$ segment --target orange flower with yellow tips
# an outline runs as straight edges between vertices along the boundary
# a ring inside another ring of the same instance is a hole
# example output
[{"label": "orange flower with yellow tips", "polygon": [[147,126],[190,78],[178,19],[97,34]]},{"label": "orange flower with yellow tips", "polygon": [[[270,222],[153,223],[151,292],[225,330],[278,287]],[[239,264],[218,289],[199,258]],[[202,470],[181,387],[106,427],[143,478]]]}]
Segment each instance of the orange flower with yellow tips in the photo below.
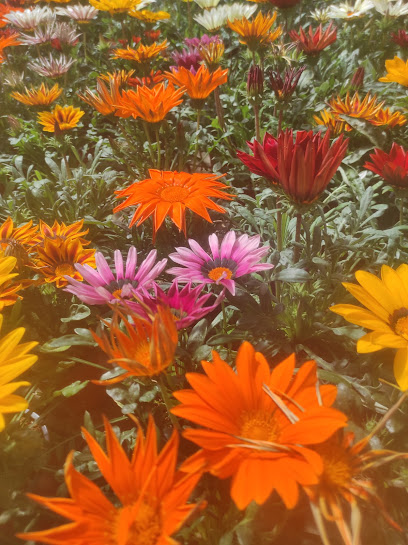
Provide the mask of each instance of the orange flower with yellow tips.
[{"label": "orange flower with yellow tips", "polygon": [[190,98],[194,101],[198,101],[199,104],[209,96],[211,92],[219,86],[227,82],[228,69],[224,69],[219,68],[211,73],[205,65],[201,65],[199,69],[194,73],[184,67],[180,67],[177,69],[172,68],[172,72],[164,72],[169,81],[179,86],[183,86]]},{"label": "orange flower with yellow tips", "polygon": [[388,127],[403,126],[407,123],[407,119],[405,115],[398,111],[393,112],[388,108],[384,109],[380,109],[374,118],[370,120],[370,124],[377,126],[386,126]]},{"label": "orange flower with yellow tips", "polygon": [[115,59],[119,58],[134,61],[138,63],[147,63],[157,56],[168,47],[167,39],[162,42],[158,44],[155,41],[153,44],[145,46],[146,45],[140,44],[137,49],[133,49],[129,46],[125,49],[116,49],[113,51],[114,55],[113,58]]},{"label": "orange flower with yellow tips", "polygon": [[56,105],[55,109],[51,112],[40,112],[38,115],[38,120],[41,125],[43,125],[43,131],[59,134],[61,132],[75,128],[85,112],[72,106],[63,107]]},{"label": "orange flower with yellow tips", "polygon": [[57,238],[55,239],[45,238],[43,246],[37,246],[37,258],[34,262],[35,269],[42,274],[46,283],[55,283],[58,288],[66,286],[67,282],[65,276],[69,276],[77,280],[82,281],[82,277],[79,272],[75,269],[75,264],[88,265],[95,267],[94,249],[85,249],[79,239],[69,239],[62,241]]},{"label": "orange flower with yellow tips", "polygon": [[89,545],[178,545],[177,541],[170,537],[177,532],[192,513],[199,506],[186,503],[200,477],[200,473],[184,474],[176,470],[179,439],[176,430],[162,450],[158,452],[156,431],[153,418],[149,416],[146,438],[137,422],[138,432],[132,456],[130,461],[107,419],[104,420],[107,450],[107,454],[85,428],[82,431],[91,453],[103,476],[115,495],[115,500],[110,501],[96,484],[75,470],[72,463],[73,453],[69,454],[65,464],[65,480],[71,498],[50,498],[29,494],[29,497],[42,505],[67,518],[71,522],[55,528],[20,534],[18,538],[53,545],[77,545],[81,543]]},{"label": "orange flower with yellow tips", "polygon": [[17,268],[20,269],[24,266],[30,264],[29,254],[32,252],[34,247],[41,241],[41,237],[38,232],[38,226],[33,226],[32,220],[25,224],[15,228],[12,218],[8,217],[6,221],[0,225],[0,249],[8,256],[15,256],[17,259]]},{"label": "orange flower with yellow tips", "polygon": [[186,89],[182,88],[176,90],[170,82],[166,87],[164,83],[160,83],[151,88],[145,85],[139,86],[134,90],[122,91],[119,96],[115,105],[117,109],[115,116],[126,118],[131,116],[134,118],[140,118],[145,121],[151,123],[157,123],[163,120],[169,112],[183,101],[182,97]]},{"label": "orange flower with yellow tips", "polygon": [[232,477],[231,496],[239,509],[244,509],[253,501],[262,505],[275,489],[289,510],[297,505],[300,486],[316,484],[323,469],[322,458],[310,447],[326,440],[347,423],[347,416],[331,407],[336,397],[336,387],[331,385],[318,386],[315,361],[305,362],[295,373],[295,355],[290,356],[270,371],[269,365],[263,355],[255,351],[250,343],[246,342],[239,349],[236,359],[236,372],[213,351],[213,363],[202,362],[205,374],[189,373],[185,376],[193,389],[178,391],[173,394],[182,404],[172,409],[172,413],[195,423],[202,428],[185,430],[184,436],[198,445],[202,449],[183,466],[184,471],[203,468],[221,479]]},{"label": "orange flower with yellow tips", "polygon": [[100,79],[109,83],[111,79],[118,81],[118,82],[120,86],[129,82],[127,81],[132,78],[135,72],[135,70],[116,70],[116,71],[112,73],[108,72],[107,74],[100,74]]},{"label": "orange flower with yellow tips", "polygon": [[[110,384],[119,382],[130,376],[145,377],[153,377],[163,372],[173,361],[178,341],[178,334],[173,315],[168,307],[158,306],[157,314],[152,315],[149,311],[149,320],[132,313],[131,309],[126,307],[125,312],[131,314],[132,324],[126,317],[124,313],[116,304],[111,324],[103,320],[102,323],[109,328],[109,333],[103,332],[100,337],[92,331],[93,337],[100,347],[109,357],[108,363],[117,365],[124,369],[126,373],[109,380],[93,381],[98,384]],[[124,325],[124,331],[120,326],[120,321]]]},{"label": "orange flower with yellow tips", "polygon": [[272,33],[271,29],[277,17],[277,12],[274,12],[272,15],[268,14],[264,15],[259,11],[254,20],[250,20],[245,17],[232,21],[228,20],[228,26],[235,32],[239,34],[240,38],[240,43],[245,44],[252,51],[256,51],[261,46],[267,45],[277,39],[282,33],[282,29],[279,25]]},{"label": "orange flower with yellow tips", "polygon": [[351,97],[348,91],[344,102],[338,95],[337,98],[333,98],[328,102],[331,109],[331,113],[336,117],[343,115],[356,118],[364,119],[369,121],[376,117],[376,116],[384,104],[384,102],[377,102],[377,96],[372,96],[368,92],[362,101],[357,92]]},{"label": "orange flower with yellow tips", "polygon": [[97,82],[96,91],[94,92],[87,88],[85,89],[84,93],[78,93],[79,98],[91,106],[100,113],[105,116],[112,114],[116,112],[116,104],[119,100],[119,94],[120,76],[115,76],[109,79],[109,89],[102,80],[102,78],[97,78]]},{"label": "orange flower with yellow tips", "polygon": [[359,525],[353,524],[353,520],[361,519],[359,502],[365,502],[376,508],[379,513],[383,515],[387,522],[396,529],[402,531],[399,527],[391,518],[386,511],[382,501],[376,491],[372,478],[368,477],[367,473],[386,463],[403,458],[408,458],[408,454],[387,450],[370,450],[369,443],[372,434],[354,443],[354,434],[339,432],[323,443],[315,446],[314,450],[320,455],[323,462],[323,471],[316,486],[306,487],[306,491],[309,497],[312,511],[319,531],[325,533],[325,522],[335,523],[345,545],[359,542]]},{"label": "orange flower with yellow tips", "polygon": [[170,14],[165,11],[159,11],[155,12],[148,10],[142,10],[132,9],[127,13],[131,16],[143,22],[152,24],[162,20],[166,20],[170,18]]},{"label": "orange flower with yellow tips", "polygon": [[56,84],[50,89],[43,82],[40,87],[36,89],[34,88],[28,89],[26,86],[25,93],[13,92],[10,96],[16,100],[26,105],[31,106],[44,106],[49,105],[57,99],[61,95],[63,90]]},{"label": "orange flower with yellow tips", "polygon": [[68,225],[63,222],[59,223],[55,220],[52,226],[50,226],[40,219],[40,234],[43,239],[48,239],[64,241],[68,239],[71,240],[77,239],[85,246],[90,244],[91,242],[81,237],[89,233],[89,229],[83,230],[84,219]]},{"label": "orange flower with yellow tips", "polygon": [[126,197],[126,200],[114,209],[114,213],[134,205],[138,207],[130,223],[130,227],[137,222],[138,226],[151,216],[155,217],[153,229],[154,237],[167,215],[186,236],[186,212],[187,208],[211,223],[213,223],[208,213],[207,208],[221,213],[225,213],[224,209],[212,201],[211,198],[220,198],[226,200],[232,200],[231,196],[223,191],[229,187],[219,181],[220,176],[214,174],[178,172],[174,171],[163,171],[150,169],[149,172],[150,178],[135,183],[125,189],[116,192],[118,198]]},{"label": "orange flower with yellow tips", "polygon": [[320,117],[315,115],[313,116],[315,121],[317,125],[324,126],[328,128],[333,136],[337,136],[344,132],[348,132],[352,130],[352,128],[349,124],[337,117],[331,112],[325,109],[320,112]]}]

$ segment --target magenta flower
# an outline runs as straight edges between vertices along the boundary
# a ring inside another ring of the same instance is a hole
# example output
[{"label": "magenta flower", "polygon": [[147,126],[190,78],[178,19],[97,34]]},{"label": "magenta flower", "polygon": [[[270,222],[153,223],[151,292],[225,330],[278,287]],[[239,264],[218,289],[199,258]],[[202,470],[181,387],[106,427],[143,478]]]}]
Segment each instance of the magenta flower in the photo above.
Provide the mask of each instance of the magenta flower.
[{"label": "magenta flower", "polygon": [[173,60],[175,61],[177,66],[171,66],[170,69],[177,69],[183,67],[194,72],[195,73],[199,68],[201,64],[202,60],[201,56],[197,49],[192,48],[190,49],[184,49],[180,52],[173,52],[172,55]]},{"label": "magenta flower", "polygon": [[222,42],[221,38],[217,35],[211,36],[207,36],[209,35],[205,34],[199,38],[198,37],[190,38],[185,38],[185,40],[184,41],[189,48],[196,48],[198,49],[203,46],[207,46],[211,43],[222,43]]},{"label": "magenta flower", "polygon": [[187,284],[179,291],[178,281],[176,278],[166,293],[154,282],[154,296],[146,292],[142,295],[140,295],[141,301],[144,305],[139,305],[136,303],[128,303],[130,307],[143,316],[149,317],[142,307],[146,305],[154,314],[158,312],[158,305],[169,306],[174,316],[175,322],[177,329],[183,329],[193,324],[215,309],[221,303],[224,298],[224,291],[218,296],[213,304],[205,306],[207,302],[214,294],[209,293],[199,296],[204,288],[204,283],[192,289],[191,282]]},{"label": "magenta flower", "polygon": [[235,231],[230,231],[225,236],[220,245],[217,236],[213,234],[209,236],[209,244],[212,256],[208,255],[196,241],[191,239],[188,241],[191,249],[183,247],[176,248],[176,252],[169,256],[173,261],[184,266],[170,268],[167,272],[176,276],[179,281],[183,281],[204,284],[212,283],[224,286],[233,296],[235,292],[235,279],[244,275],[261,270],[271,269],[274,265],[258,262],[269,252],[269,246],[259,247],[261,237],[257,235],[251,237],[245,234],[237,238]]},{"label": "magenta flower", "polygon": [[151,287],[155,279],[164,269],[167,263],[167,259],[163,259],[156,264],[157,250],[152,250],[136,271],[137,261],[137,253],[136,248],[132,246],[128,253],[125,268],[122,253],[118,250],[114,251],[114,260],[116,277],[112,272],[104,256],[99,252],[95,253],[96,270],[87,265],[75,264],[76,268],[83,278],[84,282],[77,281],[70,277],[66,277],[70,285],[64,290],[75,295],[85,303],[91,305],[114,303],[121,299],[129,299],[139,295],[141,289],[145,289]]}]

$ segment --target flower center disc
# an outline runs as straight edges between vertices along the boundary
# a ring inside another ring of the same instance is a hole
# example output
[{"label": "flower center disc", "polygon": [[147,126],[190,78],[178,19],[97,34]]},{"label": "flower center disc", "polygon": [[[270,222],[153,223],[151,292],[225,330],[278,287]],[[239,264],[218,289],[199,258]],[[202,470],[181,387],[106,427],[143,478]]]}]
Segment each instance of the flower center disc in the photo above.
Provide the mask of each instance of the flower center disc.
[{"label": "flower center disc", "polygon": [[233,274],[233,273],[230,269],[223,267],[218,267],[213,269],[208,272],[208,276],[211,280],[216,281],[224,279],[231,279]]},{"label": "flower center disc", "polygon": [[400,336],[407,340],[408,340],[408,309],[404,308],[400,308],[393,313],[390,320],[390,324],[395,333]]},{"label": "flower center disc", "polygon": [[71,276],[75,273],[75,269],[72,264],[64,263],[65,264],[58,265],[55,270],[55,275],[58,276],[62,276],[66,275]]},{"label": "flower center disc", "polygon": [[277,423],[269,413],[261,411],[252,411],[250,412],[246,412],[241,416],[240,431],[240,436],[248,439],[266,441],[275,442],[279,434],[279,429]]},{"label": "flower center disc", "polygon": [[189,194],[189,190],[183,187],[177,186],[171,186],[163,189],[160,194],[161,198],[165,201],[170,202],[183,202],[187,198]]},{"label": "flower center disc", "polygon": [[[120,509],[116,516],[116,535],[126,536],[126,540],[120,541],[125,545],[152,545],[158,542],[162,534],[162,524],[159,510],[153,505],[144,501],[135,508],[135,505],[129,505]],[[111,542],[120,543],[117,538]]]}]

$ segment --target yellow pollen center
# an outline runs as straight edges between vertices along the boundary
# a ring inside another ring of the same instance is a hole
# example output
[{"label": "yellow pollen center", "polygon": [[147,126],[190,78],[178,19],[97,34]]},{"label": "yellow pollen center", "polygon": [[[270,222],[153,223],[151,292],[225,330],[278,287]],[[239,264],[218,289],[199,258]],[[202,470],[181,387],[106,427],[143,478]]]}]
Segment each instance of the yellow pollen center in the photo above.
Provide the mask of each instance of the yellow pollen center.
[{"label": "yellow pollen center", "polygon": [[162,520],[159,508],[152,502],[143,501],[138,505],[132,504],[128,505],[117,511],[114,518],[115,522],[110,524],[111,529],[113,525],[115,537],[112,534],[112,543],[119,543],[118,536],[122,536],[120,542],[126,545],[153,545],[157,543],[162,535]]},{"label": "yellow pollen center", "polygon": [[58,276],[62,276],[66,275],[71,276],[75,273],[75,269],[72,264],[64,263],[65,264],[58,265],[55,270],[55,275]]},{"label": "yellow pollen center", "polygon": [[188,197],[190,192],[187,188],[178,186],[172,186],[164,188],[161,192],[160,196],[164,201],[171,202],[182,202]]},{"label": "yellow pollen center", "polygon": [[217,267],[208,272],[208,277],[212,280],[217,281],[221,279],[231,279],[233,274],[233,273],[230,269],[223,267]]},{"label": "yellow pollen center", "polygon": [[404,317],[399,318],[395,324],[394,329],[395,333],[405,338],[408,338],[408,316],[404,316]]},{"label": "yellow pollen center", "polygon": [[240,436],[248,439],[275,442],[279,435],[279,428],[276,421],[270,413],[260,410],[245,412],[241,415],[240,430]]},{"label": "yellow pollen center", "polygon": [[354,475],[353,464],[352,458],[350,454],[343,446],[331,441],[327,443],[316,446],[316,449],[322,458],[324,469],[321,478],[321,485],[326,487],[331,490],[334,488],[347,488]]}]

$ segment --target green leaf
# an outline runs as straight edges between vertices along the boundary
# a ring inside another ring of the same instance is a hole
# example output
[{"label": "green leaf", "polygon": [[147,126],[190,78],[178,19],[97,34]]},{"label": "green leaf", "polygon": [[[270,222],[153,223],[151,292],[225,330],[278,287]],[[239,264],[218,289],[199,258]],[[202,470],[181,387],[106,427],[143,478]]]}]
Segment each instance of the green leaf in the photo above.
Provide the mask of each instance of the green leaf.
[{"label": "green leaf", "polygon": [[289,282],[305,282],[311,278],[308,272],[303,269],[295,268],[287,268],[275,274],[275,280],[279,280]]},{"label": "green leaf", "polygon": [[83,381],[83,382],[78,380],[71,384],[60,390],[55,391],[53,394],[54,398],[61,395],[65,397],[71,397],[75,395],[85,388],[89,382],[89,380]]},{"label": "green leaf", "polygon": [[65,318],[61,318],[61,322],[66,323],[72,321],[78,321],[83,319],[89,316],[91,312],[91,310],[86,305],[80,304],[75,304],[71,306],[71,312],[70,316]]}]

